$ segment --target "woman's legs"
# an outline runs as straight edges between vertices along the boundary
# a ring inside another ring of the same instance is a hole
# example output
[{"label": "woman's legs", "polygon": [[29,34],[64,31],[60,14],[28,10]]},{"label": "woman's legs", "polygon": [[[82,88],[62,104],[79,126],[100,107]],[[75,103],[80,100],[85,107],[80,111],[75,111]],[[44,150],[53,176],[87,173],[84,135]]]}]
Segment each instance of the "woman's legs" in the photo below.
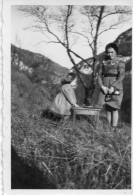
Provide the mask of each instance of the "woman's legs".
[{"label": "woman's legs", "polygon": [[112,121],[112,112],[111,107],[106,104],[105,107],[107,120],[109,125],[111,125]]},{"label": "woman's legs", "polygon": [[116,127],[118,123],[118,119],[119,115],[118,114],[118,110],[114,108],[113,108],[110,106],[106,105],[105,109],[106,107],[106,112],[107,120],[109,124],[110,125],[114,127]]},{"label": "woman's legs", "polygon": [[107,119],[109,125],[111,125],[111,111],[106,111],[106,115]]},{"label": "woman's legs", "polygon": [[112,111],[112,126],[115,127],[116,127],[118,123],[119,113],[118,115],[118,110],[114,110],[116,111]]}]

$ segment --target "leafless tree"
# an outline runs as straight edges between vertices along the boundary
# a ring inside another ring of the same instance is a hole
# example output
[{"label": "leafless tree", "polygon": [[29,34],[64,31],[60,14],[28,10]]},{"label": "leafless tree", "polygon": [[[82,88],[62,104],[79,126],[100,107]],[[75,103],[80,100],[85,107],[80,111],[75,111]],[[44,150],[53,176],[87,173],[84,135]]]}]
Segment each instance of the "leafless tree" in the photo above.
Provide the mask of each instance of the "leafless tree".
[{"label": "leafless tree", "polygon": [[72,50],[72,46],[76,43],[77,36],[73,35],[72,30],[74,28],[75,24],[75,20],[73,18],[74,5],[62,6],[56,6],[56,12],[52,10],[54,10],[54,6],[49,7],[40,5],[38,6],[23,6],[18,9],[26,14],[26,16],[30,16],[34,17],[36,25],[28,27],[28,29],[33,29],[42,33],[46,36],[49,41],[43,41],[43,42],[60,44],[65,48],[68,55],[70,59],[82,82],[85,89],[86,91],[87,87],[87,86],[78,70],[77,65],[76,67],[75,57],[81,60],[87,64],[89,66],[91,65],[81,56],[77,53]]},{"label": "leafless tree", "polygon": [[[50,6],[34,5],[30,6],[22,6],[18,9],[28,16],[32,16],[34,19],[35,25],[28,27],[40,32],[45,35],[45,41],[40,41],[43,42],[61,44],[65,48],[68,55],[75,69],[78,73],[81,80],[86,90],[87,88],[86,84],[78,71],[76,62],[76,58],[80,59],[83,62],[90,66],[87,60],[85,59],[79,54],[75,52],[74,47],[79,40],[83,40],[87,41],[89,48],[91,48],[94,61],[93,66],[93,71],[92,88],[94,88],[95,67],[97,56],[98,41],[100,36],[105,32],[111,29],[115,29],[117,27],[121,24],[127,21],[127,16],[132,13],[129,7],[122,6],[124,7],[116,6],[75,6],[71,5],[63,6]],[[82,17],[82,20],[77,20],[75,13],[78,13],[78,18]],[[112,17],[111,23],[107,21]]]},{"label": "leafless tree", "polygon": [[128,16],[131,15],[131,9],[130,7],[122,6],[83,6],[81,10],[81,13],[86,17],[88,25],[88,27],[83,30],[82,29],[82,33],[76,32],[78,33],[85,38],[88,43],[89,47],[91,48],[93,57],[95,57],[96,59],[97,54],[98,40],[99,38],[103,33],[112,29],[116,29],[117,28],[124,23],[130,20]]}]

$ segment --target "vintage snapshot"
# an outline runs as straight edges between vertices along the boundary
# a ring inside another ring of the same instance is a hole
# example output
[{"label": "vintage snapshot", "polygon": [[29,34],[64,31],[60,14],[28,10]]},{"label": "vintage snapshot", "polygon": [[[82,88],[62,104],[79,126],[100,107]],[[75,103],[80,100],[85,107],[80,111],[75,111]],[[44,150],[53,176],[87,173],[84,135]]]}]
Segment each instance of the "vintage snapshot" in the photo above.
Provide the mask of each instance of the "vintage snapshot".
[{"label": "vintage snapshot", "polygon": [[62,193],[107,194],[132,194],[132,190],[131,153],[132,149],[131,144],[131,118],[132,114],[131,105],[132,92],[131,88],[132,74],[132,10],[131,1],[112,1],[105,4],[105,1],[62,1],[58,0],[52,1],[14,1],[4,0],[3,5],[3,84],[4,90],[3,95],[4,99],[3,146],[3,194],[31,194],[58,193],[63,189]]}]

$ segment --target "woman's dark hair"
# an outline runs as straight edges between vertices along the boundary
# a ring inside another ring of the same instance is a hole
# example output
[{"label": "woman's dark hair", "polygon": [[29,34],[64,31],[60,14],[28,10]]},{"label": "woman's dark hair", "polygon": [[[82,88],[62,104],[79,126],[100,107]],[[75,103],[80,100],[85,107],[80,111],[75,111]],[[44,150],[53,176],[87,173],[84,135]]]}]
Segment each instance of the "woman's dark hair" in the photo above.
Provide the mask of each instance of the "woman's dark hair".
[{"label": "woman's dark hair", "polygon": [[107,50],[110,48],[113,48],[116,52],[118,55],[118,48],[116,44],[114,43],[109,43],[108,45],[107,43],[105,50],[107,54]]}]

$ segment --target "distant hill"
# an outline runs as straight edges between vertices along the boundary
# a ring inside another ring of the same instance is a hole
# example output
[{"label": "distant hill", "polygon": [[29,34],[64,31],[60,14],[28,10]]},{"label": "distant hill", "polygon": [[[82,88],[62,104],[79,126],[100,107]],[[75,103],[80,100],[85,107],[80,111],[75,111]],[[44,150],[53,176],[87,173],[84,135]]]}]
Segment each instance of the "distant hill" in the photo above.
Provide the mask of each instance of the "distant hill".
[{"label": "distant hill", "polygon": [[119,54],[123,56],[131,56],[132,54],[132,28],[129,29],[119,35],[114,42],[115,43],[118,45],[119,50]]},{"label": "distant hill", "polygon": [[47,83],[51,83],[56,84],[60,83],[60,78],[69,71],[68,70],[68,69],[56,63],[43,55],[36,53],[23,49],[17,47],[12,44],[11,46],[12,60],[12,66],[16,67],[17,68],[21,71],[24,71],[30,74],[27,74],[33,82],[39,82],[43,84]]}]

